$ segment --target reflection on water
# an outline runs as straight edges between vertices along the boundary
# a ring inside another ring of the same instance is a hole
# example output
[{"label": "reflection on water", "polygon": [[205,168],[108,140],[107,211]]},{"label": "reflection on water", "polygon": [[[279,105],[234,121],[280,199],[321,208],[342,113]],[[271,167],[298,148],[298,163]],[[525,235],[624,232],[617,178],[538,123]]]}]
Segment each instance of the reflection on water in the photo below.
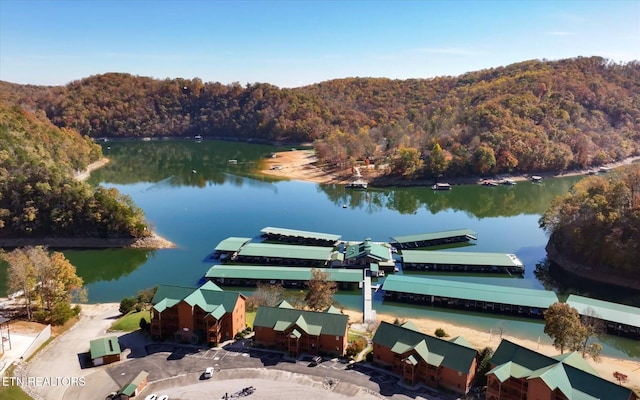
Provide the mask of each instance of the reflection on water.
[{"label": "reflection on water", "polygon": [[[230,236],[253,237],[267,226],[340,234],[344,240],[362,240],[367,237],[377,241],[387,241],[393,236],[466,228],[478,232],[478,240],[471,246],[458,248],[454,251],[484,251],[516,254],[527,268],[523,277],[476,275],[436,276],[442,278],[540,289],[552,282],[536,278],[535,265],[544,260],[547,237],[538,227],[538,219],[553,197],[566,193],[579,178],[548,179],[542,184],[520,182],[514,186],[485,187],[478,185],[456,186],[449,192],[436,192],[424,187],[411,187],[358,190],[346,190],[342,185],[323,185],[259,176],[256,172],[263,158],[279,148],[271,146],[203,140],[200,144],[190,140],[175,141],[127,142],[109,142],[110,148],[103,151],[112,160],[107,166],[93,173],[90,182],[116,188],[133,199],[144,211],[154,231],[176,244],[178,248],[153,251],[122,249],[64,251],[87,284],[89,302],[118,302],[142,289],[161,284],[195,286],[210,267],[204,260],[220,241]],[[379,312],[410,317],[427,316],[476,327],[487,332],[501,322],[505,331],[534,338],[543,337],[541,323],[468,313],[383,303],[376,295],[374,306]],[[627,341],[607,337],[604,341],[606,353],[638,356],[639,350]],[[360,308],[360,295],[340,293],[336,299],[347,308]],[[6,289],[6,267],[0,267],[0,290]]]}]

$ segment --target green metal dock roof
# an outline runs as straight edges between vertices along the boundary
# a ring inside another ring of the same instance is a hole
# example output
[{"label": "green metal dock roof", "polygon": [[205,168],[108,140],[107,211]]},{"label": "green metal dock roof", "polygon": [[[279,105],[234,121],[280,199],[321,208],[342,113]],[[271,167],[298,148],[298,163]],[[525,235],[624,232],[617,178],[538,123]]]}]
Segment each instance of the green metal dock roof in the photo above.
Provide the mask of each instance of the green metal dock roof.
[{"label": "green metal dock roof", "polygon": [[333,247],[304,246],[296,245],[275,244],[265,243],[248,243],[239,250],[238,254],[239,256],[262,257],[283,258],[328,261],[333,250]]},{"label": "green metal dock roof", "polygon": [[541,308],[547,308],[552,304],[559,301],[556,294],[551,291],[503,286],[483,284],[401,275],[391,275],[385,279],[382,289],[386,291],[415,294],[480,301]]},{"label": "green metal dock roof", "polygon": [[477,239],[477,233],[471,230],[467,229],[458,229],[456,230],[452,230],[436,232],[403,236],[399,236],[391,237],[392,241],[398,243],[405,243],[425,241],[442,239],[452,237],[463,236],[467,236],[473,239]]},{"label": "green metal dock roof", "polygon": [[121,353],[121,349],[118,340],[118,336],[111,336],[90,341],[90,351],[91,359],[94,359],[110,355],[116,355]]},{"label": "green metal dock roof", "polygon": [[251,238],[237,237],[230,237],[223,240],[216,246],[214,250],[219,251],[237,251],[244,245],[251,240]]},{"label": "green metal dock roof", "polygon": [[[273,280],[282,279],[286,280],[307,281],[311,279],[312,273],[311,272],[312,268],[300,267],[268,266],[250,265],[213,265],[204,276],[208,278],[254,279],[269,280]],[[319,271],[329,273],[330,279],[337,282],[351,282],[355,283],[363,280],[363,272],[359,269],[340,269],[318,268]]]},{"label": "green metal dock roof", "polygon": [[589,298],[576,295],[571,295],[567,298],[566,303],[577,310],[579,314],[591,316],[604,320],[628,325],[636,327],[640,327],[640,308]]},{"label": "green metal dock roof", "polygon": [[456,265],[481,265],[511,267],[516,266],[523,266],[522,262],[513,254],[474,252],[450,251],[402,250],[402,258],[404,262],[411,263],[423,263],[447,265],[455,264]]},{"label": "green metal dock roof", "polygon": [[341,237],[341,235],[330,234],[307,231],[290,229],[271,227],[266,227],[261,230],[262,233],[269,234],[281,235],[283,236],[300,237],[323,240],[332,241],[338,241]]}]

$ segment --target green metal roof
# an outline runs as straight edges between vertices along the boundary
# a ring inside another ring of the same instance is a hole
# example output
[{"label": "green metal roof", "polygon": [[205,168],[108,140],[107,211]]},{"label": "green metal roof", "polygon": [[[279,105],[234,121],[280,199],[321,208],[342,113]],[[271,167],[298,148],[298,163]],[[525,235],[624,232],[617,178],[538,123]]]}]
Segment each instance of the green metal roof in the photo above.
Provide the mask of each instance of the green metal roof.
[{"label": "green metal roof", "polygon": [[133,379],[123,386],[119,393],[131,397],[134,395],[135,391],[138,387],[148,376],[148,372],[144,371],[140,371]]},{"label": "green metal roof", "polygon": [[458,229],[456,230],[452,230],[436,232],[420,234],[409,235],[403,236],[397,236],[391,237],[392,242],[399,243],[407,243],[424,241],[442,239],[451,237],[464,236],[468,236],[474,239],[477,237],[477,233],[471,230],[467,229]]},{"label": "green metal roof", "polygon": [[593,316],[608,321],[625,324],[631,326],[640,327],[640,308],[589,298],[575,295],[570,295],[565,302],[577,310],[579,314]]},{"label": "green metal roof", "polygon": [[559,301],[556,294],[551,291],[503,286],[473,283],[402,275],[391,275],[385,279],[382,289],[388,291],[462,299],[506,304],[542,308],[547,308],[552,304]]},{"label": "green metal roof", "polygon": [[261,257],[284,258],[311,260],[328,261],[333,250],[333,247],[306,246],[264,243],[249,243],[241,248],[238,254],[241,256]]},{"label": "green metal roof", "polygon": [[259,306],[254,321],[254,327],[258,326],[272,328],[281,331],[283,331],[292,326],[304,331],[308,334],[317,335],[321,334],[335,336],[345,336],[347,331],[348,316],[343,314],[338,314],[330,312],[318,312],[278,307]]},{"label": "green metal roof", "polygon": [[227,251],[231,252],[234,251],[238,251],[243,245],[252,240],[251,238],[237,237],[230,237],[223,240],[216,246],[214,250],[219,251]]},{"label": "green metal roof", "polygon": [[159,312],[171,307],[183,300],[191,306],[197,306],[218,320],[226,312],[234,309],[239,297],[241,296],[239,292],[224,291],[212,282],[209,281],[197,288],[193,288],[167,285],[159,285],[152,302],[154,304],[153,308]]},{"label": "green metal roof", "polygon": [[280,235],[284,236],[299,237],[331,241],[336,241],[340,239],[341,235],[322,233],[299,230],[279,228],[273,227],[266,227],[261,230],[262,233]]},{"label": "green metal roof", "polygon": [[410,351],[414,351],[418,355],[426,362],[431,365],[437,366],[441,365],[460,372],[468,373],[477,354],[477,350],[432,336],[424,334],[407,326],[393,324],[383,321],[380,324],[373,338],[374,343],[391,349],[391,351],[397,354],[405,354]]},{"label": "green metal roof", "polygon": [[[238,265],[226,264],[212,266],[205,275],[206,278],[254,279],[267,280],[278,280],[282,279],[286,280],[307,281],[311,279],[313,268],[305,267],[262,266],[255,265]],[[329,279],[338,282],[351,282],[355,283],[363,280],[363,271],[359,269],[315,268],[321,271],[329,274]]]},{"label": "green metal roof", "polygon": [[532,379],[540,379],[552,390],[559,389],[569,400],[594,400],[598,399],[617,400],[628,400],[631,394],[630,390],[600,377],[590,372],[593,368],[582,369],[581,366],[587,364],[583,362],[576,362],[578,356],[571,355],[554,358],[546,356],[516,344],[507,340],[503,339],[493,355],[491,363],[495,367],[486,374],[494,374],[502,383],[510,377]]},{"label": "green metal roof", "polygon": [[121,350],[118,340],[118,336],[111,336],[90,341],[90,349],[91,359],[99,358],[104,356],[120,354]]},{"label": "green metal roof", "polygon": [[373,242],[368,238],[362,242],[348,245],[345,254],[345,260],[356,259],[368,257],[381,261],[387,261],[392,259],[390,248],[382,244]]},{"label": "green metal roof", "polygon": [[481,265],[506,267],[523,266],[522,262],[513,254],[481,252],[447,251],[402,250],[402,258],[405,263],[424,263],[446,265]]}]

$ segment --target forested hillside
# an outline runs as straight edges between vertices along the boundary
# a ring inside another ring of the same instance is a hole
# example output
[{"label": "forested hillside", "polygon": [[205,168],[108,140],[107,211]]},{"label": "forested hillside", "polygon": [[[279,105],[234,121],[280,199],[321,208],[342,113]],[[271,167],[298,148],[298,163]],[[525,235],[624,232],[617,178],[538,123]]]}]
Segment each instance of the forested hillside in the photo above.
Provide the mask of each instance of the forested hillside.
[{"label": "forested hillside", "polygon": [[550,245],[554,247],[554,252],[566,257],[573,261],[592,268],[587,274],[614,275],[622,273],[633,279],[626,283],[640,285],[638,278],[638,259],[640,259],[640,164],[633,164],[602,176],[591,176],[580,181],[564,196],[556,198],[540,220],[540,224],[550,235]]},{"label": "forested hillside", "polygon": [[508,66],[468,73],[460,76],[429,79],[394,80],[374,78],[352,78],[329,81],[294,89],[282,89],[264,83],[223,85],[219,83],[204,83],[199,78],[159,80],[124,74],[109,74],[94,76],[59,87],[24,87],[13,85],[7,89],[15,102],[44,111],[52,123],[95,137],[210,136],[267,141],[313,142],[321,160],[331,164],[354,164],[360,161],[389,165],[392,173],[409,176],[449,176],[558,170],[598,165],[640,154],[640,62],[616,64],[598,57],[550,61],[528,61]]},{"label": "forested hillside", "polygon": [[105,238],[109,237],[128,238],[147,235],[143,213],[115,189],[93,188],[86,183],[74,180],[74,172],[85,168],[91,162],[100,158],[102,154],[100,147],[87,137],[83,137],[74,130],[54,126],[41,111],[28,111],[19,106],[0,99],[0,238],[82,237],[87,238]]}]

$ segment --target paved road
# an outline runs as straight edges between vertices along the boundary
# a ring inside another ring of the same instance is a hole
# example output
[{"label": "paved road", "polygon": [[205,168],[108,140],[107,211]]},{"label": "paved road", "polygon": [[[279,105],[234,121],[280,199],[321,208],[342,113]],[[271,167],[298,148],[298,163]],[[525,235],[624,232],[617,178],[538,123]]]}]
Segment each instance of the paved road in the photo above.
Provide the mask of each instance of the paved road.
[{"label": "paved road", "polygon": [[[82,313],[80,321],[70,330],[56,339],[27,364],[17,369],[16,376],[35,378],[39,380],[22,386],[35,400],[103,400],[108,393],[119,389],[141,370],[149,372],[149,388],[144,390],[143,395],[158,391],[171,394],[172,398],[194,400],[220,398],[211,396],[214,392],[221,396],[242,389],[241,383],[246,382],[246,386],[253,385],[259,389],[252,398],[257,399],[278,399],[281,393],[303,393],[306,400],[323,400],[330,391],[333,399],[350,398],[375,399],[381,396],[399,400],[450,400],[456,397],[442,395],[430,388],[413,391],[398,385],[398,378],[378,369],[358,363],[352,369],[346,370],[347,364],[337,359],[325,360],[317,366],[311,367],[309,361],[285,359],[282,353],[252,348],[241,341],[221,348],[206,349],[201,347],[152,342],[140,333],[125,333],[120,336],[120,342],[124,349],[123,361],[106,366],[92,367],[87,366],[90,340],[108,335],[106,330],[119,314],[113,307],[92,307]],[[213,365],[216,371],[214,379],[203,381],[201,375],[205,368]]]}]

